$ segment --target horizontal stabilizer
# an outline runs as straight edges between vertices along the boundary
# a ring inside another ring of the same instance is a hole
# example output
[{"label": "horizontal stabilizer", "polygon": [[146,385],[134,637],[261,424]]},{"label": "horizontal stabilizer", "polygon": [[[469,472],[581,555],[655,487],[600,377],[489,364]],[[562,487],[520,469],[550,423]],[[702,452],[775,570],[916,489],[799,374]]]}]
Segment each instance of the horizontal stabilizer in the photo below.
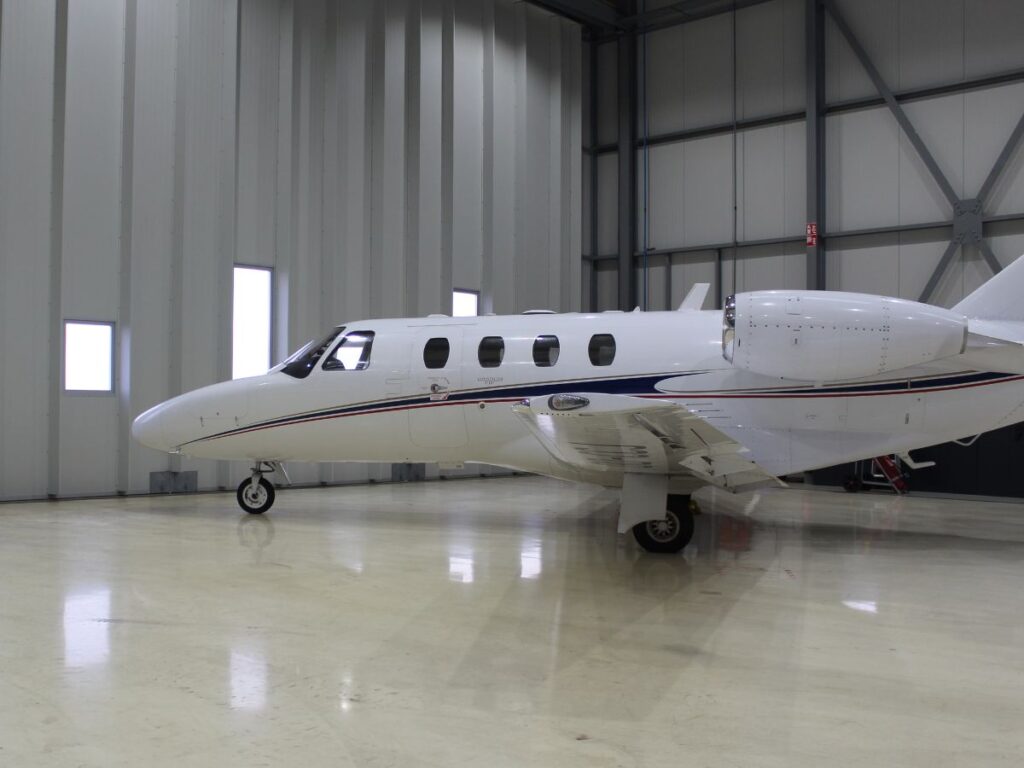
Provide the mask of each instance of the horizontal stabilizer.
[{"label": "horizontal stabilizer", "polygon": [[965,351],[956,359],[975,370],[1007,373],[1024,374],[1024,322],[969,319],[968,324],[968,335]]}]

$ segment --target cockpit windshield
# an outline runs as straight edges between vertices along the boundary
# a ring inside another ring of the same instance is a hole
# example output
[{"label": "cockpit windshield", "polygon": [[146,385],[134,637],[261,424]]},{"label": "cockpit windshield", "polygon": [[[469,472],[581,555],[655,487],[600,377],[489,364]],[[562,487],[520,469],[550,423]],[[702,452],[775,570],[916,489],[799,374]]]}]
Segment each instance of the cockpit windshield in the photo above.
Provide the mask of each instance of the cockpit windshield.
[{"label": "cockpit windshield", "polygon": [[333,329],[321,339],[310,341],[281,364],[277,370],[299,379],[305,379],[329,348],[331,344],[344,330],[344,326],[340,326]]}]

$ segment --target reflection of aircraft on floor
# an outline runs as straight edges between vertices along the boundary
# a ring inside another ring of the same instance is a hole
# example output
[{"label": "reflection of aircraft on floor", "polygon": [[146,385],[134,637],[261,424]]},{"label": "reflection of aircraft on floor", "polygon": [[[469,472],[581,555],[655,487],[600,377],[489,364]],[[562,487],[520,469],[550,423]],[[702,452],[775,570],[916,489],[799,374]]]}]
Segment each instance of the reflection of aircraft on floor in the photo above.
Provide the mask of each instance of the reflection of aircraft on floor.
[{"label": "reflection of aircraft on floor", "polygon": [[678,551],[689,541],[694,527],[688,494],[707,484],[736,492],[775,482],[783,475],[918,448],[991,430],[1024,419],[1024,258],[1020,259],[950,310],[899,299],[839,292],[759,291],[729,297],[724,312],[701,310],[708,285],[696,285],[677,312],[531,313],[513,316],[365,320],[334,328],[264,375],[212,385],[174,398],[137,417],[133,435],[147,446],[192,457],[253,460],[253,473],[238,486],[241,507],[258,514],[273,505],[274,488],[264,476],[285,461],[478,462],[622,489],[619,532],[631,529],[639,543],[650,551]]}]

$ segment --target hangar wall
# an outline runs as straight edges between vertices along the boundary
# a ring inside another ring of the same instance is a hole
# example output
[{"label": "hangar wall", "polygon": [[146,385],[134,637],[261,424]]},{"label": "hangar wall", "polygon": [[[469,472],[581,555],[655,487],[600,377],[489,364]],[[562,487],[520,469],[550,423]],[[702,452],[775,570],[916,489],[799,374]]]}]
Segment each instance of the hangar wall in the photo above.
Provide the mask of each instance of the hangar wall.
[{"label": "hangar wall", "polygon": [[[646,132],[650,135],[647,306],[653,310],[676,305],[693,282],[711,281],[713,298],[755,288],[808,288],[804,241],[806,218],[805,26],[806,0],[774,0],[648,33],[646,50]],[[836,5],[906,112],[959,197],[974,197],[1024,112],[1024,4],[1010,0],[837,0]],[[950,241],[952,211],[831,17],[826,15],[824,48],[826,209],[822,228],[827,254],[825,286],[829,288],[918,298]],[[585,84],[591,68],[598,72],[594,90],[584,89],[584,306],[604,309],[617,307],[617,54],[615,42],[585,45]],[[985,236],[1004,266],[1024,251],[1024,152],[1017,146],[985,206]],[[931,301],[950,306],[992,274],[975,247],[964,247],[938,284]],[[638,221],[643,223],[644,159],[640,150],[637,162]],[[639,137],[643,137],[643,41],[638,56]],[[637,304],[643,304],[642,279],[638,279]],[[643,232],[637,231],[637,254],[643,250]]]},{"label": "hangar wall", "polygon": [[[320,0],[4,0],[0,5],[0,480],[0,499],[148,491],[150,471],[197,469],[201,488],[232,486],[243,468],[168,458],[133,444],[127,431],[134,415],[171,395],[230,377],[231,268],[234,262],[275,268],[274,360],[332,324],[348,319],[450,311],[452,287],[481,290],[483,311],[511,312],[539,306],[575,310],[580,300],[580,33],[577,25],[513,0],[347,0],[343,4]],[[113,396],[80,396],[61,393],[61,332],[64,318],[116,321],[118,382]],[[289,467],[298,482],[390,478],[390,467],[377,466]]]}]

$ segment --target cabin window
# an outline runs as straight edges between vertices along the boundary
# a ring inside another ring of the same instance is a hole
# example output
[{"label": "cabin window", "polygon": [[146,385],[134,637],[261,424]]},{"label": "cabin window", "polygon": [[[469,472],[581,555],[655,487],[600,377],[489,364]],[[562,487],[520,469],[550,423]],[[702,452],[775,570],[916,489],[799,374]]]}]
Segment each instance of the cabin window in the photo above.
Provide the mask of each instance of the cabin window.
[{"label": "cabin window", "polygon": [[478,350],[478,358],[480,366],[486,368],[492,368],[500,366],[504,356],[505,346],[503,338],[498,336],[486,336],[481,341]]},{"label": "cabin window", "polygon": [[363,370],[368,367],[373,339],[375,334],[369,331],[354,331],[343,337],[323,366],[324,370]]},{"label": "cabin window", "polygon": [[615,358],[616,346],[615,340],[613,336],[609,334],[596,334],[591,337],[588,349],[589,356],[591,363],[595,366],[607,366],[611,365]]},{"label": "cabin window", "polygon": [[558,337],[551,335],[541,335],[536,338],[533,345],[533,357],[535,364],[539,367],[550,367],[555,365],[559,355],[560,347]]},{"label": "cabin window", "polygon": [[64,327],[64,390],[71,392],[113,392],[114,368],[114,324],[108,322],[66,321]]},{"label": "cabin window", "polygon": [[423,352],[423,359],[425,367],[429,369],[437,369],[444,368],[448,361],[450,353],[450,344],[447,338],[440,337],[428,339]]}]

